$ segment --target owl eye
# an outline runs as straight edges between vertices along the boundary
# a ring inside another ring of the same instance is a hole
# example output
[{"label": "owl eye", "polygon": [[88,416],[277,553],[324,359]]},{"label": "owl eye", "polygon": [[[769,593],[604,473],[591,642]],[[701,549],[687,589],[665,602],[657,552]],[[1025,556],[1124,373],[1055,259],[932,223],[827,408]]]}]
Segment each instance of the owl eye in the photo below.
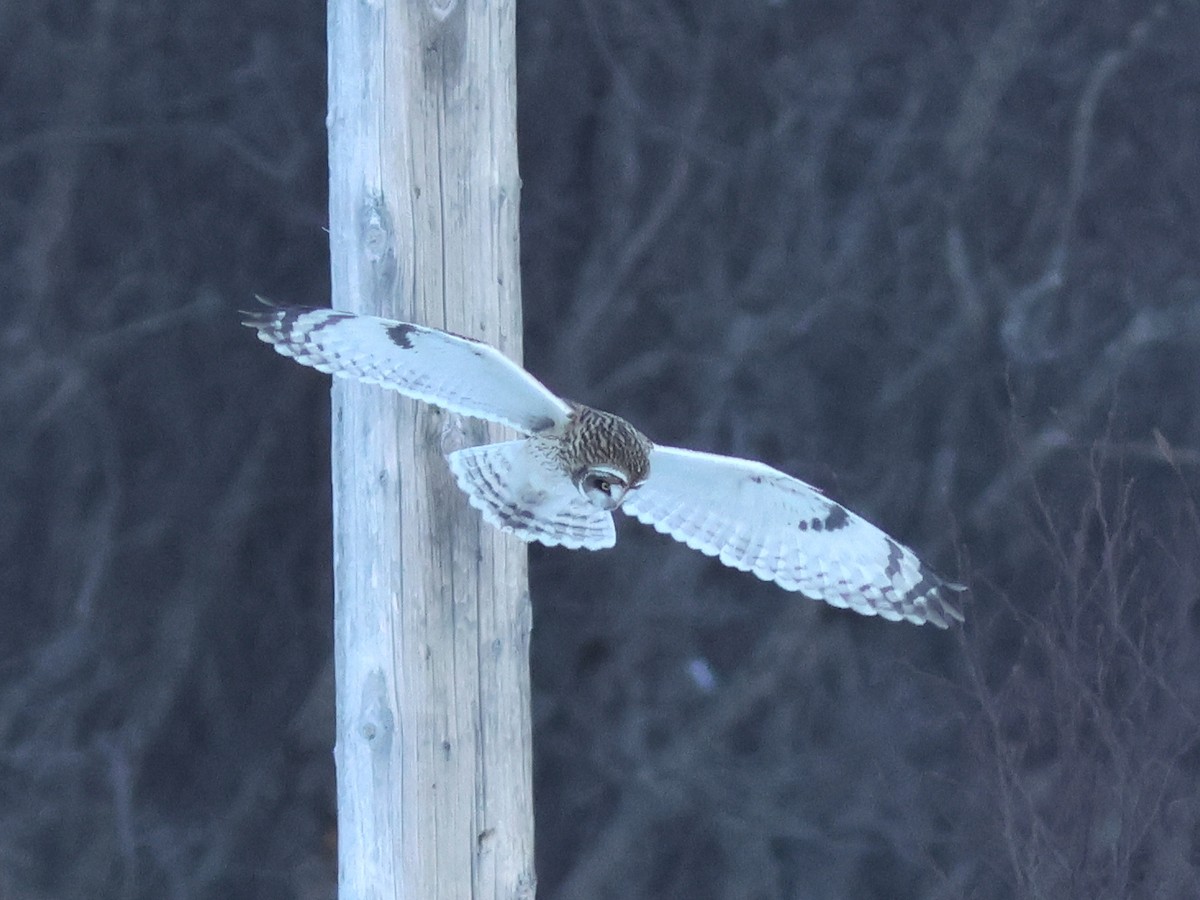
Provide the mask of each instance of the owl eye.
[{"label": "owl eye", "polygon": [[585,493],[595,492],[599,492],[607,497],[611,497],[617,482],[608,476],[596,474],[590,474],[585,476],[584,483]]},{"label": "owl eye", "polygon": [[586,470],[579,475],[576,482],[584,496],[595,505],[605,509],[613,509],[620,505],[626,493],[626,482],[620,475],[607,468]]}]

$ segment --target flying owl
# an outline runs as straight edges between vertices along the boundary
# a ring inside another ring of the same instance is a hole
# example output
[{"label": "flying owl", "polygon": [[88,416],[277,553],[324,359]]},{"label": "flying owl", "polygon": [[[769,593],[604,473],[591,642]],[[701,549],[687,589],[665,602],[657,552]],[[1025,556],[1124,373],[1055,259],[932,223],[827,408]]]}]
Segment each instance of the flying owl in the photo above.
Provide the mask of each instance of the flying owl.
[{"label": "flying owl", "polygon": [[562,399],[498,350],[479,341],[416,324],[327,309],[268,306],[246,315],[245,323],[279,353],[324,372],[382,386],[459,414],[508,424],[526,436],[520,439],[457,450],[446,457],[459,487],[489,523],[526,541],[594,550],[614,546],[616,535],[612,512],[618,509],[723,563],[793,591],[868,615],[946,627],[963,616],[946,595],[963,588],[940,579],[906,547],[804,482],[759,462],[657,445],[619,416]]}]

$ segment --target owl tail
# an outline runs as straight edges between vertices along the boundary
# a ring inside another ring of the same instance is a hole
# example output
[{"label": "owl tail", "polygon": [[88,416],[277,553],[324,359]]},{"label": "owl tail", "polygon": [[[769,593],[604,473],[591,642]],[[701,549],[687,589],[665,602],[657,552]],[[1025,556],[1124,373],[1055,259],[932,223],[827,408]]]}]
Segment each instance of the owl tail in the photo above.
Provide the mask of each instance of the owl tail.
[{"label": "owl tail", "polygon": [[611,514],[591,504],[578,490],[550,453],[533,438],[467,448],[448,454],[447,460],[459,486],[467,494],[469,501],[489,523],[526,541],[570,548],[603,549],[615,544],[615,530]]}]

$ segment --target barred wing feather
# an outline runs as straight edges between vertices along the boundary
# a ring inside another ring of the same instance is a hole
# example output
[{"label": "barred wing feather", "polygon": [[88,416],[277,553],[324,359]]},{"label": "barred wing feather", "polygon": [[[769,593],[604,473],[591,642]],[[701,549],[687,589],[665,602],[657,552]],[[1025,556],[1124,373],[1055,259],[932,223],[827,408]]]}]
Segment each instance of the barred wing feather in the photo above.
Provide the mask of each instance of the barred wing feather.
[{"label": "barred wing feather", "polygon": [[611,513],[592,505],[578,491],[537,437],[467,448],[450,453],[447,458],[451,470],[472,506],[480,510],[486,520],[499,529],[512,533],[523,540],[575,549],[601,549],[613,546],[616,536]]},{"label": "barred wing feather", "polygon": [[567,404],[497,349],[477,341],[427,327],[373,316],[352,314],[335,310],[298,307],[277,307],[267,304],[263,310],[246,313],[245,324],[257,329],[258,337],[281,354],[320,371],[379,385],[457,413],[507,424],[528,435],[563,426],[571,412]]},{"label": "barred wing feather", "polygon": [[958,589],[935,575],[910,551],[870,523],[821,494],[817,489],[761,463],[676,448],[655,447],[650,455],[650,476],[628,496],[622,508],[643,522],[728,565],[790,590],[868,615],[947,627],[951,619],[962,621],[962,615],[946,598],[946,591]]}]

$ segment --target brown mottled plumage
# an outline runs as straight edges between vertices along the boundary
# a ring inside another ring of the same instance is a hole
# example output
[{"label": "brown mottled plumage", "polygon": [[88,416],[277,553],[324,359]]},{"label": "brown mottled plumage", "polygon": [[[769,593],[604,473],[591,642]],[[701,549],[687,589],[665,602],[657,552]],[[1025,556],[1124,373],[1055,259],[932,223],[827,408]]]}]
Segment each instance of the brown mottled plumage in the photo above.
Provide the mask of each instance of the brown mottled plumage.
[{"label": "brown mottled plumage", "polygon": [[623,418],[569,400],[572,411],[571,420],[563,431],[561,457],[576,478],[584,471],[598,465],[612,466],[626,473],[631,488],[640,485],[650,472],[650,453],[653,448],[652,442]]}]

